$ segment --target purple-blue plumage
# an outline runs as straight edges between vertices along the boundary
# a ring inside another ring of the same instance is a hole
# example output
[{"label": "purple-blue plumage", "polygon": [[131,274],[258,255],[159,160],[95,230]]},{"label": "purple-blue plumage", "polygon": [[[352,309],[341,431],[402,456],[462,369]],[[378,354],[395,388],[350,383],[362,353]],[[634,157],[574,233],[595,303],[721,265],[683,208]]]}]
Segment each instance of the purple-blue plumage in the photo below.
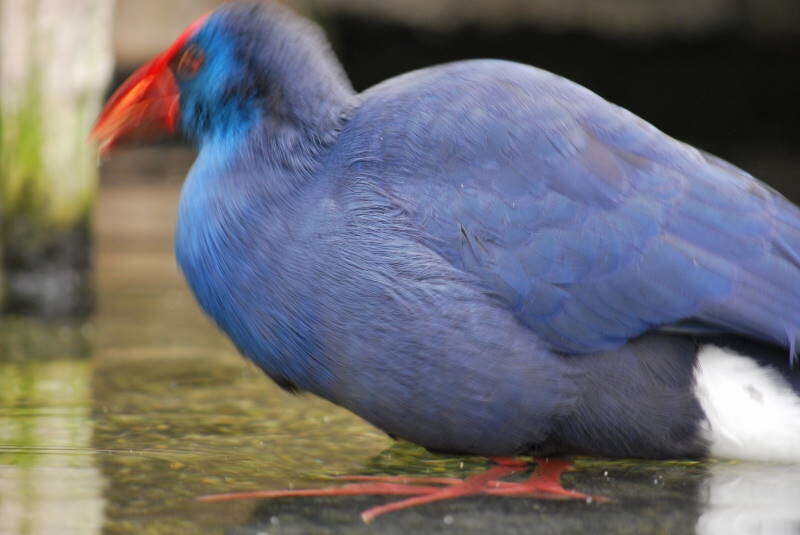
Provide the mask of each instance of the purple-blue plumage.
[{"label": "purple-blue plumage", "polygon": [[789,348],[800,330],[800,212],[784,198],[739,169],[673,139],[633,115],[572,82],[532,67],[496,60],[460,62],[412,72],[355,95],[318,29],[277,7],[233,4],[216,11],[186,45],[203,49],[205,65],[192,77],[180,78],[182,129],[199,143],[200,154],[184,186],[176,244],[177,258],[200,304],[244,353],[282,386],[310,391],[348,408],[388,432],[437,450],[493,455],[570,452],[660,457],[703,454],[707,445],[700,429],[704,416],[693,390],[698,337],[713,331],[744,335]]}]

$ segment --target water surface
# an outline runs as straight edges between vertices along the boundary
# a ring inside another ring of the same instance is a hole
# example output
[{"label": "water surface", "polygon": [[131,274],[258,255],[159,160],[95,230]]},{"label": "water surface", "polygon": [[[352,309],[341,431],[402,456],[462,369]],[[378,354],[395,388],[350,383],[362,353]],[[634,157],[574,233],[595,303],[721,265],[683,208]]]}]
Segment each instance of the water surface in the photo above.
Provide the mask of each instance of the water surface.
[{"label": "water surface", "polygon": [[89,320],[72,324],[51,324],[5,317],[0,325],[0,534],[185,534],[528,533],[800,533],[800,466],[734,462],[655,462],[578,459],[575,471],[564,476],[565,487],[612,498],[611,504],[482,497],[445,502],[384,516],[368,527],[358,519],[359,510],[391,500],[385,497],[294,499],[203,504],[194,498],[207,493],[326,485],[334,474],[403,474],[464,476],[487,467],[483,459],[436,456],[408,444],[398,444],[349,413],[317,398],[285,394],[244,361],[197,309],[175,266],[170,245],[181,178],[189,161],[186,152],[149,149],[124,153],[105,168],[106,179],[98,208],[96,270],[98,309]]}]

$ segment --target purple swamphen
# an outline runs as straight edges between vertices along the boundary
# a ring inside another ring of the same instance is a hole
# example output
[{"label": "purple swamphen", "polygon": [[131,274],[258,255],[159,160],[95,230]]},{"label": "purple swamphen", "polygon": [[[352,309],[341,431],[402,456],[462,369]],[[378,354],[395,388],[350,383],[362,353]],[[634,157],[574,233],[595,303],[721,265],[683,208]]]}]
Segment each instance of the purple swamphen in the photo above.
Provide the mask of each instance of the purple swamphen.
[{"label": "purple swamphen", "polygon": [[227,4],[192,24],[169,49],[138,70],[111,98],[91,134],[105,152],[121,139],[158,129],[178,130],[196,142],[200,153],[182,189],[175,249],[178,261],[199,304],[247,357],[284,388],[314,393],[347,408],[390,434],[438,451],[499,457],[491,470],[463,481],[431,478],[410,485],[405,477],[374,477],[336,489],[266,492],[264,496],[387,493],[413,497],[365,512],[365,520],[398,508],[471,493],[586,496],[559,487],[560,461],[544,462],[528,481],[514,484],[500,479],[525,467],[504,457],[573,454],[658,458],[716,456],[800,461],[800,374],[790,366],[800,328],[800,211],[779,194],[735,166],[678,141],[577,84],[533,67],[500,60],[461,61],[407,73],[356,94],[318,27],[274,4]]}]

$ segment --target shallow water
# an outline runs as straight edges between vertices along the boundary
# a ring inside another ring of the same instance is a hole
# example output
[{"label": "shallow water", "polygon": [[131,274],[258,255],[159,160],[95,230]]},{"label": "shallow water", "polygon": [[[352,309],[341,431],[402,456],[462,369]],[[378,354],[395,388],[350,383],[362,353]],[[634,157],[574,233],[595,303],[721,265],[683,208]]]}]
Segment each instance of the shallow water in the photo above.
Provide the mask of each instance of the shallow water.
[{"label": "shallow water", "polygon": [[[392,500],[386,497],[262,500],[204,504],[194,498],[207,493],[326,485],[334,474],[468,475],[487,466],[483,459],[435,456],[408,444],[393,444],[386,436],[345,411],[310,396],[292,396],[281,391],[244,360],[198,311],[175,267],[170,245],[179,185],[187,161],[184,152],[156,156],[152,150],[126,153],[104,170],[113,179],[104,186],[97,216],[97,313],[87,321],[75,325],[45,324],[5,317],[0,325],[0,534],[206,534],[485,533],[685,533],[716,534],[749,533],[800,533],[800,466],[733,462],[649,462],[578,459],[574,471],[563,476],[565,487],[612,498],[608,504],[487,497],[460,499],[387,515],[368,527],[359,521],[359,510]],[[141,174],[158,175],[158,180],[141,180]]]}]

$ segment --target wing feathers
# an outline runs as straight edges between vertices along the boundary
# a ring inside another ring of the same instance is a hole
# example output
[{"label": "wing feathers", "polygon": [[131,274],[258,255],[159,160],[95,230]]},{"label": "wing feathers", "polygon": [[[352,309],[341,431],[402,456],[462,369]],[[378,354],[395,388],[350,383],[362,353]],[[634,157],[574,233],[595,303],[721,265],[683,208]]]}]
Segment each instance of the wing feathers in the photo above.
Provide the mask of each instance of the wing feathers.
[{"label": "wing feathers", "polygon": [[648,330],[672,324],[714,326],[787,345],[800,333],[800,211],[777,193],[733,165],[674,140],[641,119],[570,82],[536,69],[504,62],[485,61],[453,64],[430,71],[430,82],[387,84],[369,104],[403,117],[402,129],[380,124],[362,130],[381,132],[380,147],[403,147],[382,156],[391,165],[379,186],[402,202],[410,219],[431,247],[451,263],[474,274],[506,299],[518,318],[558,352],[589,352],[610,349]]}]

